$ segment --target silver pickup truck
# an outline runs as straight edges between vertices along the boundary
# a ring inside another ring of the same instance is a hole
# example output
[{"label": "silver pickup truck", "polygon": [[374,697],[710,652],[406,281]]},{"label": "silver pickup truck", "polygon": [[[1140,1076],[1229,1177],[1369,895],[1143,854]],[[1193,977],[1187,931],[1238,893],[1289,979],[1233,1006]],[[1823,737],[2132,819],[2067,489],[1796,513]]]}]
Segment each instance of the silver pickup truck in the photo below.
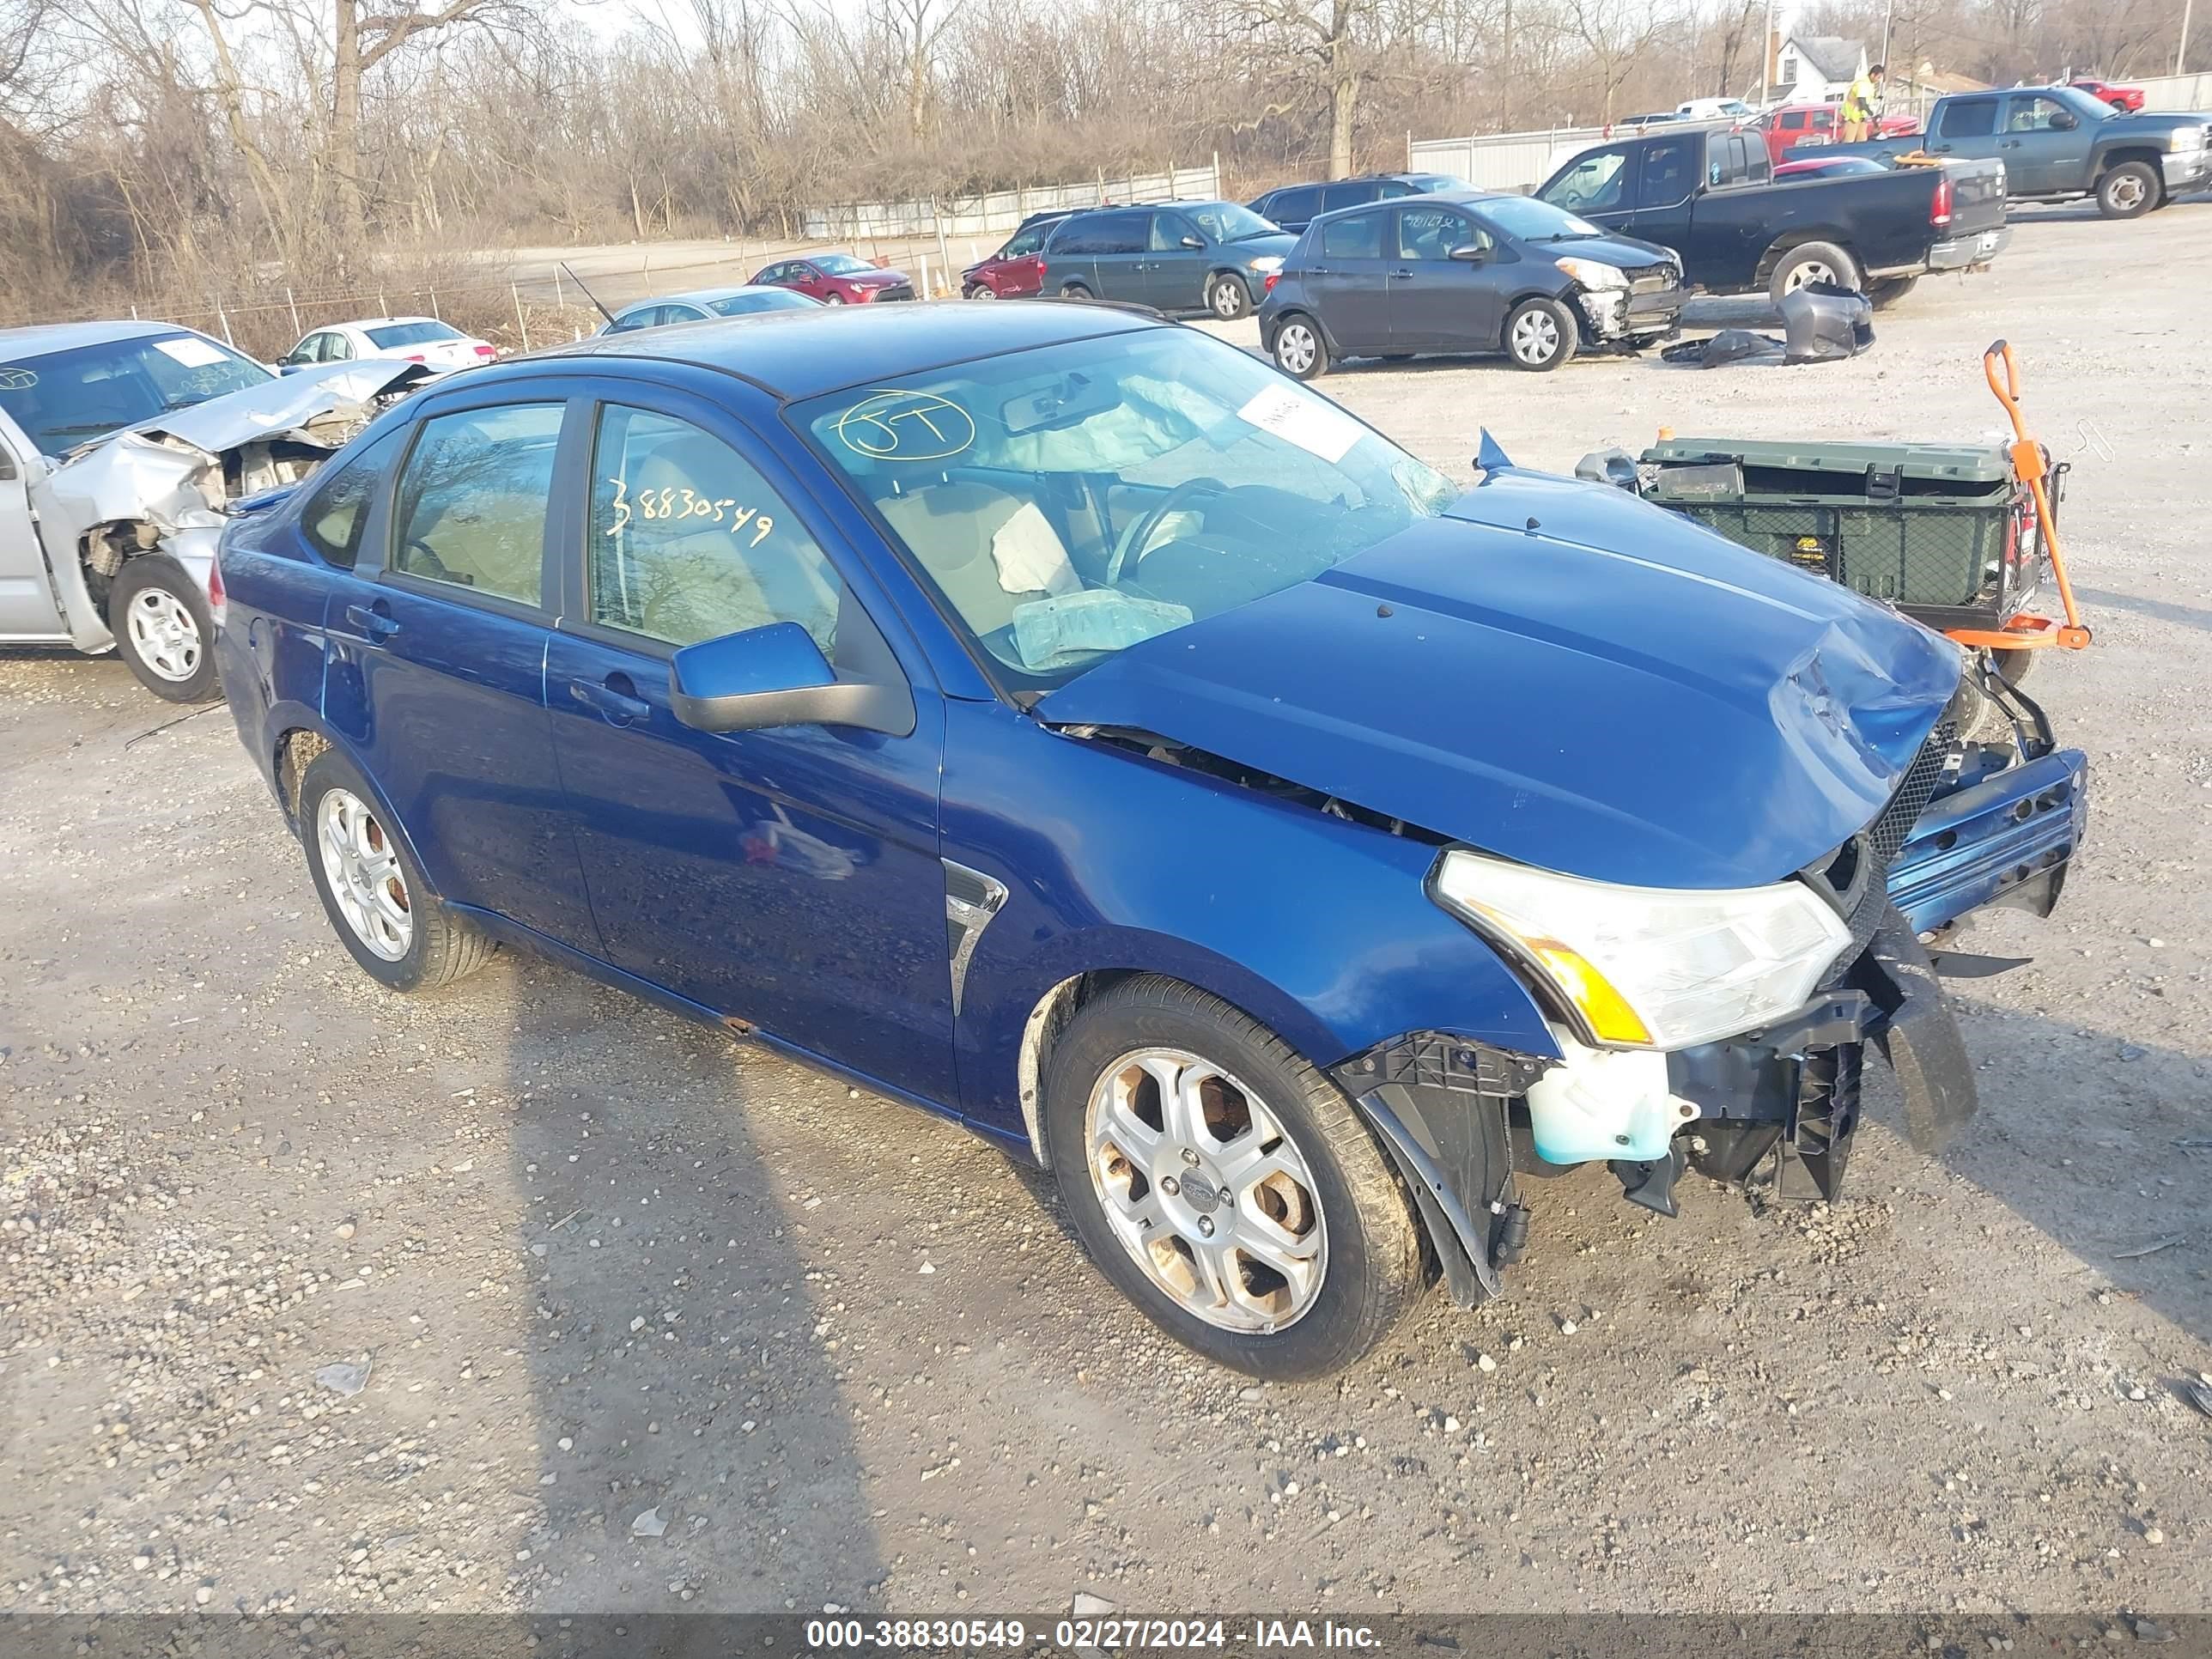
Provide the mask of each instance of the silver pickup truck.
[{"label": "silver pickup truck", "polygon": [[216,544],[234,500],[300,481],[385,404],[410,390],[427,373],[422,365],[397,359],[329,363],[282,377],[221,342],[171,324],[118,320],[0,330],[0,645],[66,646],[93,654],[117,648],[137,678],[169,701],[201,702],[218,695],[209,586]]}]

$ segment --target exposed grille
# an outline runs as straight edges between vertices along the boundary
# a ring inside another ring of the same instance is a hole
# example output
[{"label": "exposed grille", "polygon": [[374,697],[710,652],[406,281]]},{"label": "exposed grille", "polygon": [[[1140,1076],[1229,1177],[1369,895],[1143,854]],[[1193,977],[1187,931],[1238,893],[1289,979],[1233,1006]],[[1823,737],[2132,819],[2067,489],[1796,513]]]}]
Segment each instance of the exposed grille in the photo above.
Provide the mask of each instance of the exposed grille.
[{"label": "exposed grille", "polygon": [[1887,871],[1933,794],[1956,744],[1956,724],[1947,715],[1931,732],[1886,805],[1868,827],[1804,873],[1808,880],[1826,892],[1846,920],[1853,942],[1821,983],[1824,990],[1839,982],[1879,927],[1888,907]]},{"label": "exposed grille", "polygon": [[1671,264],[1659,264],[1630,271],[1632,292],[1641,294],[1659,291],[1675,285],[1678,281],[1678,272]]},{"label": "exposed grille", "polygon": [[885,288],[880,291],[878,296],[878,302],[895,301],[912,301],[915,298],[915,291],[910,285],[901,284]]}]

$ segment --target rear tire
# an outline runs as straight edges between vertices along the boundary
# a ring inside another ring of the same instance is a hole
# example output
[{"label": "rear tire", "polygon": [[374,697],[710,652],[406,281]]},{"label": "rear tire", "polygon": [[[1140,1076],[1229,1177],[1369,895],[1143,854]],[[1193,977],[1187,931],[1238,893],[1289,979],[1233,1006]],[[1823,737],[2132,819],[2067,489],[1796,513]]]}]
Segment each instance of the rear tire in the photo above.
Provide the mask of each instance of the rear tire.
[{"label": "rear tire", "polygon": [[1205,292],[1207,309],[1217,320],[1231,321],[1240,319],[1252,309],[1249,292],[1242,279],[1231,274],[1221,273],[1211,279]]},{"label": "rear tire", "polygon": [[445,905],[430,887],[404,836],[392,830],[387,810],[351,760],[331,748],[317,756],[306,769],[299,788],[298,822],[312,878],[337,938],[362,969],[388,988],[407,994],[439,988],[482,966],[495,948],[489,938]]},{"label": "rear tire", "polygon": [[2107,218],[2132,219],[2151,211],[2157,204],[2163,188],[2158,173],[2147,163],[2132,161],[2120,164],[2108,171],[2098,183],[2097,198],[2100,214]]},{"label": "rear tire", "polygon": [[1301,381],[1310,381],[1327,373],[1330,365],[1328,346],[1318,324],[1302,313],[1294,313],[1284,317],[1277,325],[1270,352],[1278,367]]},{"label": "rear tire", "polygon": [[1060,296],[1062,300],[1077,302],[1091,301],[1095,297],[1091,290],[1085,283],[1072,282],[1062,285],[1060,290]]},{"label": "rear tire", "polygon": [[106,617],[119,655],[140,684],[164,700],[179,703],[209,702],[221,695],[215,652],[216,630],[205,594],[193,577],[172,557],[150,552],[129,558],[111,584]]},{"label": "rear tire", "polygon": [[1550,372],[1572,360],[1578,343],[1577,325],[1566,307],[1556,300],[1536,296],[1524,301],[1508,315],[1500,343],[1506,356],[1516,368],[1530,372]]},{"label": "rear tire", "polygon": [[1855,291],[1863,289],[1863,277],[1850,253],[1837,245],[1813,240],[1790,249],[1780,258],[1771,276],[1770,296],[1778,307],[1786,295],[1813,282],[1830,282]]},{"label": "rear tire", "polygon": [[1126,981],[1080,1009],[1055,1042],[1045,1073],[1045,1127],[1059,1187],[1078,1237],[1101,1271],[1162,1330],[1215,1363],[1265,1379],[1288,1381],[1336,1373],[1373,1347],[1413,1304],[1425,1286],[1423,1240],[1403,1188],[1351,1101],[1273,1033],[1221,1000],[1176,981],[1148,975]]},{"label": "rear tire", "polygon": [[1879,279],[1871,283],[1867,291],[1868,298],[1875,309],[1885,309],[1909,295],[1917,285],[1919,279],[1916,274],[1896,277]]}]

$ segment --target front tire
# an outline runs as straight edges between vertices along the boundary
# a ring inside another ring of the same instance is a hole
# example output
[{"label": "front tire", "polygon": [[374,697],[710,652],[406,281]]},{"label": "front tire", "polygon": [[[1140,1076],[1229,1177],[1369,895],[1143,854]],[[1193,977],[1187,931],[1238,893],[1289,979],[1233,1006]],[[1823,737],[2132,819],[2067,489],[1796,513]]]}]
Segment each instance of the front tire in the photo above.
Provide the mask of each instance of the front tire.
[{"label": "front tire", "polygon": [[1813,240],[1794,247],[1781,258],[1772,273],[1770,284],[1771,298],[1778,307],[1787,295],[1812,283],[1824,282],[1856,291],[1862,288],[1862,276],[1851,255],[1838,245]]},{"label": "front tire", "polygon": [[162,554],[143,554],[127,560],[110,586],[106,616],[118,653],[135,678],[155,696],[177,703],[208,702],[221,695],[215,656],[215,628],[206,597],[198,582],[174,560]]},{"label": "front tire", "polygon": [[1327,373],[1330,364],[1328,347],[1318,325],[1303,314],[1294,313],[1284,319],[1277,327],[1270,353],[1279,368],[1299,380],[1310,381]]},{"label": "front tire", "polygon": [[845,298],[842,295],[833,291],[823,296],[823,303],[830,305],[842,305],[846,303]]},{"label": "front tire", "polygon": [[970,300],[995,301],[1000,297],[994,290],[985,284],[975,284],[969,289],[963,297]]},{"label": "front tire", "polygon": [[1216,320],[1236,321],[1246,315],[1251,309],[1250,294],[1242,279],[1231,274],[1224,273],[1214,276],[1207,286],[1206,298],[1208,309]]},{"label": "front tire", "polygon": [[1577,334],[1574,319],[1563,303],[1540,296],[1524,301],[1510,313],[1503,332],[1503,349],[1515,368],[1531,372],[1549,372],[1571,361],[1577,351]]},{"label": "front tire", "polygon": [[388,988],[407,994],[440,988],[479,968],[493,951],[492,941],[439,900],[424,877],[406,841],[386,823],[388,814],[359,771],[342,753],[331,748],[315,757],[301,776],[297,819],[314,885],[339,939],[362,969]]},{"label": "front tire", "polygon": [[2118,219],[2130,219],[2141,216],[2156,207],[2163,187],[2158,174],[2148,163],[2130,161],[2118,165],[2107,172],[2099,182],[2097,191],[2098,210],[2104,217]]},{"label": "front tire", "polygon": [[1215,1363],[1267,1380],[1294,1380],[1338,1372],[1376,1345],[1414,1302],[1424,1285],[1422,1240],[1406,1196],[1381,1149],[1345,1096],[1272,1032],[1218,999],[1175,981],[1147,975],[1122,982],[1080,1010],[1055,1043],[1044,1079],[1046,1127],[1060,1188],[1079,1238],[1103,1273],[1159,1328]]}]

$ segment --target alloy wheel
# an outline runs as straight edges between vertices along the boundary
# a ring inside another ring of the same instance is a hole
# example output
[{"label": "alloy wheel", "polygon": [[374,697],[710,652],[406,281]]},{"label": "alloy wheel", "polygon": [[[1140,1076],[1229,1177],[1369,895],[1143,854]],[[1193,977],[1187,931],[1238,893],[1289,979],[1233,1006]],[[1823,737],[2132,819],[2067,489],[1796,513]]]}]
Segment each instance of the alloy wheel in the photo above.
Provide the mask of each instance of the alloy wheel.
[{"label": "alloy wheel", "polygon": [[324,794],[317,808],[316,837],[324,872],[337,908],[361,943],[383,960],[397,962],[406,956],[414,935],[411,902],[394,846],[367,804],[347,789],[334,787]]},{"label": "alloy wheel", "polygon": [[2147,196],[2147,188],[2141,179],[2132,175],[2125,175],[2112,181],[2109,194],[2112,206],[2121,214],[2130,214],[2142,206]]},{"label": "alloy wheel", "polygon": [[191,679],[200,667],[204,644],[197,622],[184,601],[165,589],[149,586],[131,598],[126,615],[128,634],[133,652],[152,672],[165,680],[179,683]]},{"label": "alloy wheel", "polygon": [[1279,1332],[1310,1311],[1324,1279],[1328,1244],[1316,1186],[1305,1158],[1255,1091],[1219,1067],[1188,1051],[1156,1047],[1127,1053],[1108,1067],[1094,1086],[1085,1115],[1085,1144],[1091,1179],[1108,1224],[1132,1259],[1172,1303],[1219,1329],[1246,1333]]}]

